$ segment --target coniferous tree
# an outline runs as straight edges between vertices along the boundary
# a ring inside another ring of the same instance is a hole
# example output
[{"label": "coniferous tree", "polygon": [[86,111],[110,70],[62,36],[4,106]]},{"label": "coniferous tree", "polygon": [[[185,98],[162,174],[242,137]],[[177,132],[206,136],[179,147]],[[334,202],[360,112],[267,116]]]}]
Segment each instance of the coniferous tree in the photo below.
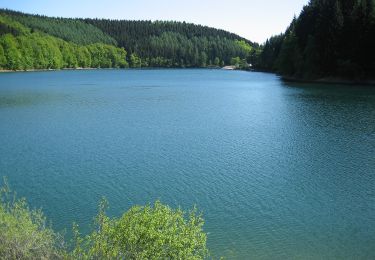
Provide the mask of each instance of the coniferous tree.
[{"label": "coniferous tree", "polygon": [[294,19],[285,34],[269,39],[263,47],[260,55],[256,58],[255,63],[257,68],[276,71],[283,75],[307,79],[330,77],[345,77],[353,79],[362,79],[373,78],[375,74],[375,52],[373,46],[375,46],[375,20],[374,10],[375,0],[336,0],[332,1],[322,0],[311,0],[308,5],[304,7],[299,17]]},{"label": "coniferous tree", "polygon": [[[203,67],[230,64],[232,57],[238,57],[249,60],[253,50],[257,49],[258,45],[236,35],[225,31],[204,26],[178,22],[109,20],[99,19],[75,19],[55,18],[36,15],[31,15],[8,10],[0,9],[0,36],[10,34],[17,38],[16,42],[23,42],[19,46],[22,58],[22,66],[12,64],[12,69],[47,68],[71,68],[92,66],[97,67],[127,67],[126,61],[116,59],[118,52],[104,46],[110,45],[126,49],[129,53],[127,57],[131,66],[136,67],[158,66],[163,67]],[[53,53],[47,50],[47,46],[53,49]],[[33,37],[35,43],[29,41]],[[57,44],[59,52],[54,48]],[[58,39],[64,41],[56,41],[52,39]]]}]

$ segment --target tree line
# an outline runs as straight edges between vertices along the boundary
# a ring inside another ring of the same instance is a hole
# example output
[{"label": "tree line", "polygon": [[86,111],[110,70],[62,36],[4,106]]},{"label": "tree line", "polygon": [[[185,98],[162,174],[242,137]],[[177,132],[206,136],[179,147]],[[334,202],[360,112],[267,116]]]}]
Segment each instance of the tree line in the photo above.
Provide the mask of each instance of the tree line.
[{"label": "tree line", "polygon": [[[128,65],[132,67],[200,67],[234,65],[245,67],[259,46],[235,34],[205,26],[181,22],[108,20],[104,19],[84,19],[56,18],[37,15],[32,15],[0,8],[0,36],[11,34],[15,39],[8,35],[4,45],[2,43],[3,52],[8,53],[9,41],[14,41],[13,45],[24,57],[32,49],[24,50],[22,49],[34,42],[42,48],[47,45],[57,46],[62,55],[55,53],[57,48],[51,48],[51,53],[45,49],[46,56],[57,55],[56,61],[41,61],[42,55],[35,53],[35,48],[31,51],[34,61],[30,62],[30,57],[24,59],[28,61],[20,61],[17,55],[13,56],[14,48],[8,55],[11,61],[6,63],[2,62],[2,68],[13,69],[83,67],[124,67]],[[113,53],[120,52],[120,57],[123,53],[120,49],[127,50],[125,62],[119,63]],[[94,47],[102,46],[98,50],[93,51]],[[93,61],[100,58],[100,62]]]},{"label": "tree line", "polygon": [[305,79],[314,79],[330,77],[339,77],[355,79],[367,79],[375,76],[375,36],[375,0],[310,0],[299,16],[295,17],[284,33],[269,38],[264,45],[260,46],[235,34],[209,27],[182,22],[109,20],[105,19],[78,19],[56,18],[26,14],[0,8],[0,69],[25,69],[91,67],[199,67],[235,65],[246,69],[249,62],[255,69],[276,72],[284,76]]},{"label": "tree line", "polygon": [[277,72],[284,76],[306,79],[314,79],[330,77],[336,77],[363,80],[374,78],[375,72],[375,0],[311,0],[303,9],[299,17],[295,18],[284,33],[270,38],[262,47],[262,51],[257,57],[255,62],[256,68],[264,70]]},{"label": "tree line", "polygon": [[126,58],[127,53],[123,48],[119,48],[111,45],[100,43],[94,43],[87,45],[80,45],[70,42],[36,31],[33,32],[28,28],[4,15],[0,15],[0,69],[15,70],[42,69],[50,69],[73,68],[81,67],[84,68],[112,68],[127,67],[128,65]]},{"label": "tree line", "polygon": [[87,45],[95,43],[102,43],[110,45],[117,45],[117,42],[113,38],[106,34],[96,27],[90,24],[84,22],[78,19],[64,18],[53,18],[45,16],[39,15],[31,15],[20,12],[10,10],[6,9],[0,9],[0,15],[5,15],[12,18],[14,20],[35,31],[37,30],[64,40],[66,41],[75,43],[79,45]]},{"label": "tree line", "polygon": [[249,41],[235,34],[225,31],[205,26],[173,21],[135,21],[119,20],[97,19],[84,19],[83,21],[96,26],[116,40],[119,46],[123,47],[133,54],[138,56],[143,62],[142,66],[193,67],[205,67],[210,65],[219,66],[231,64],[231,59],[238,57],[242,60],[248,60],[250,56],[251,50],[259,48],[258,44]]}]

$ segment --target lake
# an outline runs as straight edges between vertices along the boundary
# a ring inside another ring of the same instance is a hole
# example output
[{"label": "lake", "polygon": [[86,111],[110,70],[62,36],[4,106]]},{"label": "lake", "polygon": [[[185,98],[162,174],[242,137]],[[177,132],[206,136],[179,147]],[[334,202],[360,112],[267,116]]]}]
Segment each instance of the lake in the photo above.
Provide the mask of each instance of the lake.
[{"label": "lake", "polygon": [[55,229],[70,231],[74,220],[86,231],[97,211],[98,203],[102,196],[108,197],[110,216],[118,216],[133,205],[150,203],[158,199],[174,207],[179,206],[188,209],[195,205],[203,212],[209,247],[214,257],[222,256],[231,259],[375,259],[375,87],[286,83],[273,74],[236,71],[187,69],[183,70],[107,70],[0,73],[0,175],[7,176],[12,188],[21,196],[25,196],[33,207],[42,207]]}]

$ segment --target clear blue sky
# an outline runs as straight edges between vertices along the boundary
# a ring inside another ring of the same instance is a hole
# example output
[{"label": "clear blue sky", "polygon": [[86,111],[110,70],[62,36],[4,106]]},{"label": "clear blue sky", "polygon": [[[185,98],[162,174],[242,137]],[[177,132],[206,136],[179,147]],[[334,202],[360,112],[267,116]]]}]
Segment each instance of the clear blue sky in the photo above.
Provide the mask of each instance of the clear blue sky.
[{"label": "clear blue sky", "polygon": [[264,42],[269,36],[283,32],[294,16],[299,14],[303,6],[307,4],[309,0],[289,0],[285,1],[281,0],[189,0],[187,1],[177,0],[64,0],[56,1],[40,0],[0,0],[0,7],[12,9],[29,13],[41,14],[51,16],[101,18],[131,19],[144,20],[171,20],[191,22],[210,26],[230,31],[238,34],[250,40],[260,42]]}]

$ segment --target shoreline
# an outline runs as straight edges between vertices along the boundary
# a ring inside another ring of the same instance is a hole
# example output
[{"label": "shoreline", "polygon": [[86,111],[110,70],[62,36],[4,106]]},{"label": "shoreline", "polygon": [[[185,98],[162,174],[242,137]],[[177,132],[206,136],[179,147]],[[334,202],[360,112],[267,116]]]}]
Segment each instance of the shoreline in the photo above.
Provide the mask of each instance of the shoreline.
[{"label": "shoreline", "polygon": [[358,85],[375,86],[375,79],[369,80],[350,80],[342,78],[331,77],[316,79],[315,80],[301,79],[293,77],[280,76],[280,79],[285,82],[306,83],[328,84],[332,84],[332,85],[336,84],[349,85]]},{"label": "shoreline", "polygon": [[91,70],[108,69],[117,69],[115,68],[86,68],[78,67],[76,68],[71,68],[53,69],[34,69],[18,70],[14,70],[0,69],[0,73],[8,73],[25,72],[38,72],[51,71],[55,71],[72,70]]},{"label": "shoreline", "polygon": [[[279,76],[281,80],[285,82],[298,83],[304,83],[327,84],[358,85],[375,86],[375,79],[367,80],[350,80],[341,78],[331,77],[316,79],[315,80],[301,79],[293,77],[282,76],[277,74],[277,73],[259,70],[254,69],[250,70],[246,69],[227,69],[228,66],[224,67],[213,67],[199,68],[202,69],[219,69],[233,71],[237,70],[249,72],[256,72],[271,73]],[[134,68],[92,68],[78,67],[76,68],[49,69],[38,69],[16,70],[12,70],[0,69],[0,73],[6,73],[29,72],[41,72],[53,71],[76,70],[115,70],[138,69],[177,69],[175,68],[156,67]],[[180,69],[192,69],[190,68],[177,68]]]},{"label": "shoreline", "polygon": [[150,69],[182,69],[180,70],[187,69],[207,69],[211,70],[216,69],[223,69],[220,67],[215,67],[211,66],[213,67],[148,67],[130,68],[132,67],[124,68],[84,68],[80,67],[74,68],[51,69],[37,69],[17,70],[8,70],[0,69],[0,73],[8,73],[27,72],[43,72],[52,71],[77,70],[122,70],[143,69],[143,70]]}]

